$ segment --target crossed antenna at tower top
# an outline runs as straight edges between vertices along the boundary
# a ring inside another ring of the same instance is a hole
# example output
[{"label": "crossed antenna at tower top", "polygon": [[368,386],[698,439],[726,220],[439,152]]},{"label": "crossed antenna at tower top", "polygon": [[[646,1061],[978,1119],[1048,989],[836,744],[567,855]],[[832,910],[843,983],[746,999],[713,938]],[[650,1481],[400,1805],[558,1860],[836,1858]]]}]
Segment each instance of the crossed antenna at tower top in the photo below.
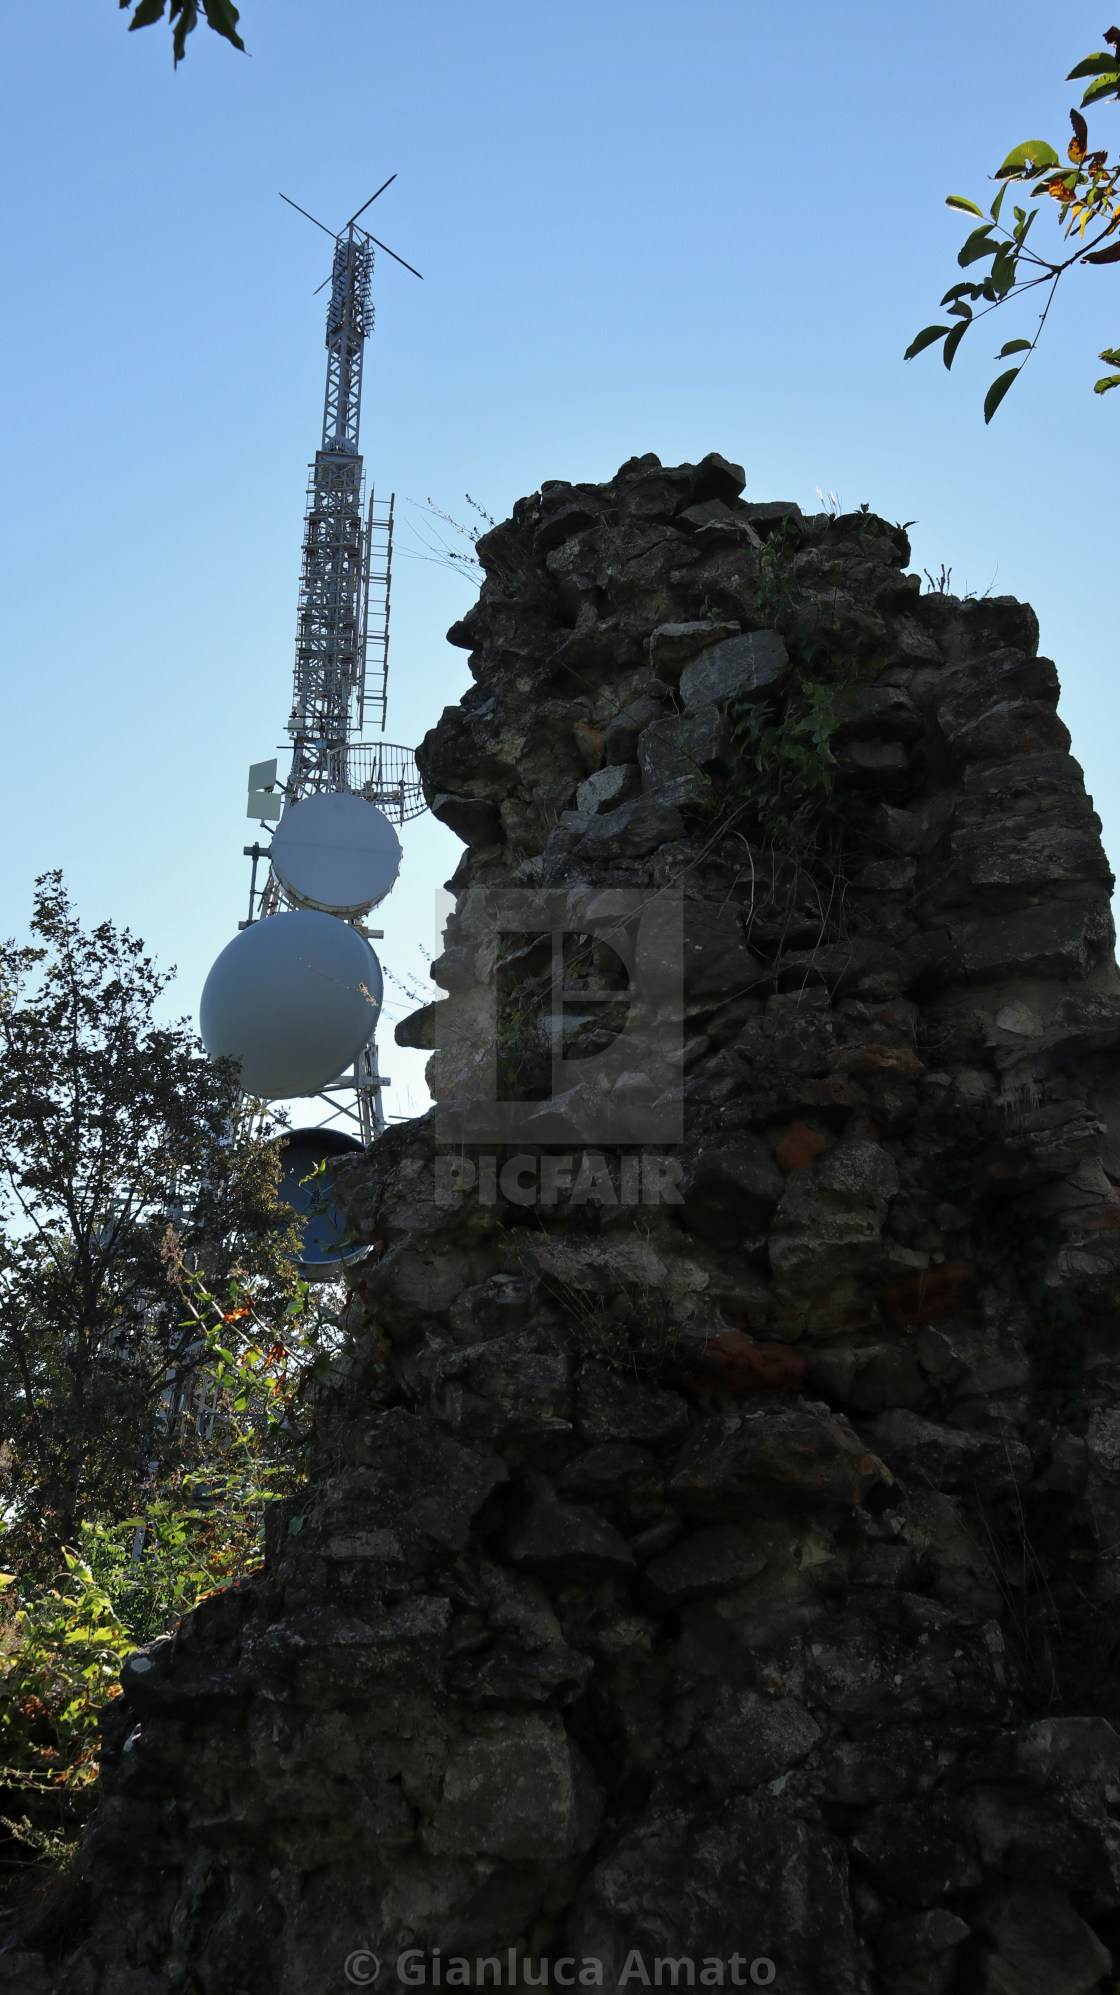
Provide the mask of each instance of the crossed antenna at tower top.
[{"label": "crossed antenna at tower top", "polygon": [[[342,234],[354,225],[358,218],[398,176],[394,173],[349,219],[338,232],[332,231],[281,191],[279,197],[337,242]],[[367,230],[361,232],[386,253],[423,281],[421,273]],[[320,289],[330,280],[326,279]]]}]

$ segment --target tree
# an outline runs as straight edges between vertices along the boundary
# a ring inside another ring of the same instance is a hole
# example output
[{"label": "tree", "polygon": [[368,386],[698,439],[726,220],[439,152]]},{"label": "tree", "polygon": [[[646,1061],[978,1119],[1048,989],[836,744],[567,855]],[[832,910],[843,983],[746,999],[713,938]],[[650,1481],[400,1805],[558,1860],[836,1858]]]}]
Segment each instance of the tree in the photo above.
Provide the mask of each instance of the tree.
[{"label": "tree", "polygon": [[[1070,109],[1073,134],[1067,148],[1068,166],[1063,167],[1058,152],[1045,140],[1028,140],[1013,148],[993,177],[1001,184],[985,221],[981,207],[964,196],[949,195],[946,205],[980,220],[957,254],[962,269],[990,260],[990,270],[978,281],[967,279],[952,285],[940,302],[955,324],[924,327],[906,350],[907,361],[943,339],[943,364],[949,369],[968,328],[1013,300],[1042,287],[1044,303],[1033,338],[1018,337],[1005,342],[997,359],[1024,356],[992,381],[984,401],[984,422],[989,422],[1038,343],[1062,277],[1073,267],[1120,263],[1120,223],[1120,164],[1109,167],[1107,151],[1091,149],[1084,109],[1120,97],[1120,30],[1114,26],[1103,35],[1111,51],[1091,53],[1074,67],[1067,80],[1088,79],[1080,110]],[[1069,251],[1044,257],[1027,239],[1038,214],[1015,204],[1010,228],[1001,217],[1010,183],[1030,184],[1032,200],[1048,197],[1056,207],[1051,211]],[[1098,378],[1094,391],[1101,396],[1120,384],[1120,371]],[[1120,348],[1106,347],[1098,356],[1111,367],[1120,368]]]},{"label": "tree", "polygon": [[156,968],[138,939],[107,922],[84,932],[56,871],[37,882],[30,945],[0,945],[0,1415],[8,1531],[4,1561],[46,1570],[88,1517],[120,1518],[136,1507],[142,1487],[190,1464],[195,1428],[173,1416],[214,1363],[214,1322],[204,1323],[197,1297],[226,1296],[227,1321],[283,1322],[294,1291],[294,1221],[277,1200],[279,1152],[238,1122],[238,1081],[232,1063],[210,1063],[185,1022],[157,1024],[154,1009],[170,978]]},{"label": "tree", "polygon": [[[240,51],[245,52],[245,46],[238,33],[239,9],[228,0],[202,0],[203,12],[208,25],[229,41]],[[186,38],[196,27],[198,20],[198,0],[170,0],[169,23],[172,27],[174,63],[176,67],[185,53]],[[168,0],[139,0],[129,26],[130,32],[153,24],[161,19],[167,10]],[[133,5],[133,0],[118,0],[122,11]]]}]

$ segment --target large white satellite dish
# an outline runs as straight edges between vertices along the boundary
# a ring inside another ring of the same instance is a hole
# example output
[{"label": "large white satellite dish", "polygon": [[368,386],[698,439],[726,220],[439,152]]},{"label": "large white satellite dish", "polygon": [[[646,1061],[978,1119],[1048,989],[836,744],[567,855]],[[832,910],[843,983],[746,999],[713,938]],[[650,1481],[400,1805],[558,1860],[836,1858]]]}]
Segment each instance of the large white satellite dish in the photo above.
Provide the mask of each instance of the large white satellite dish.
[{"label": "large white satellite dish", "polygon": [[359,916],[386,897],[396,881],[401,861],[401,846],[388,816],[364,798],[347,792],[319,792],[287,804],[272,838],[271,867],[288,897],[298,906],[344,916]]},{"label": "large white satellite dish", "polygon": [[200,1004],[200,1031],[210,1057],[231,1057],[239,1062],[244,1092],[268,1100],[315,1093],[351,1065],[377,1025],[383,994],[381,970],[373,949],[355,929],[330,914],[303,910],[280,913],[247,926],[220,954],[207,977]]}]

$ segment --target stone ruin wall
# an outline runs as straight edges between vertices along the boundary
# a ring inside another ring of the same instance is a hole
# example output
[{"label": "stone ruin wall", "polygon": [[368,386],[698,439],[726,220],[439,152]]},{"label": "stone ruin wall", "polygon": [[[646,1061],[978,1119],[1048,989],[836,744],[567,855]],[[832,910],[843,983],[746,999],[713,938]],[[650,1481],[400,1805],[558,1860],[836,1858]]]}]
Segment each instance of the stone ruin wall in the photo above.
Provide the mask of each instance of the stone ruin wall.
[{"label": "stone ruin wall", "polygon": [[[78,1995],[311,1995],[345,1985],[346,1957],[373,1948],[388,1988],[399,1949],[467,1956],[596,1959],[614,1988],[630,1954],[740,1963],[771,1958],[782,1995],[1067,1995],[1120,1983],[1120,1740],[1113,1730],[1120,1581],[1120,1073],[1120,1000],[1101,835],[1026,605],[921,593],[904,532],[869,514],[804,519],[794,505],[745,503],[742,472],[714,454],[695,467],[633,459],[605,486],[547,483],[478,547],[488,575],[479,603],[449,635],[471,653],[472,688],[427,737],[419,757],[432,809],[466,841],[438,980],[450,997],[398,1029],[403,1044],[430,1044],[472,989],[479,896],[496,887],[683,889],[686,899],[683,1203],[536,1206],[434,1199],[432,1117],[395,1127],[343,1176],[351,1218],[369,1248],[350,1305],[355,1345],[323,1407],[310,1487],[273,1522],[268,1566],[130,1662],[105,1723],[103,1799],[82,1853],[80,1897],[57,1931],[33,1933],[5,1983]],[[746,713],[813,674],[842,688],[840,814],[828,850],[783,852],[744,806],[725,809]],[[437,1099],[465,1085],[446,1050],[429,1069]]]}]

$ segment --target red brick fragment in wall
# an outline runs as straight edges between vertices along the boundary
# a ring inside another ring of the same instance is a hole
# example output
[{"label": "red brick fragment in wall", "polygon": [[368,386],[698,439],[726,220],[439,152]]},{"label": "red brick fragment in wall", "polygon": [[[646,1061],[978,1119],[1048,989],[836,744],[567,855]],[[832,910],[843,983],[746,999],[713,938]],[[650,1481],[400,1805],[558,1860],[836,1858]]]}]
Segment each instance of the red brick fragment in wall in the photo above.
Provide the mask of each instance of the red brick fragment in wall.
[{"label": "red brick fragment in wall", "polygon": [[578,750],[589,773],[596,773],[603,765],[605,754],[605,731],[591,728],[583,722],[577,721],[572,728]]},{"label": "red brick fragment in wall", "polygon": [[802,1387],[808,1367],[808,1355],[781,1343],[758,1343],[745,1332],[730,1330],[709,1339],[704,1346],[695,1374],[696,1384],[737,1395],[754,1393],[796,1391]]},{"label": "red brick fragment in wall", "polygon": [[795,1122],[783,1133],[776,1150],[776,1159],[779,1166],[785,1172],[806,1168],[825,1148],[825,1138],[819,1131],[804,1123]]},{"label": "red brick fragment in wall", "polygon": [[888,1320],[897,1327],[920,1321],[930,1321],[966,1306],[973,1299],[981,1281],[980,1269],[973,1261],[960,1260],[945,1263],[915,1276],[887,1291],[884,1301]]}]

